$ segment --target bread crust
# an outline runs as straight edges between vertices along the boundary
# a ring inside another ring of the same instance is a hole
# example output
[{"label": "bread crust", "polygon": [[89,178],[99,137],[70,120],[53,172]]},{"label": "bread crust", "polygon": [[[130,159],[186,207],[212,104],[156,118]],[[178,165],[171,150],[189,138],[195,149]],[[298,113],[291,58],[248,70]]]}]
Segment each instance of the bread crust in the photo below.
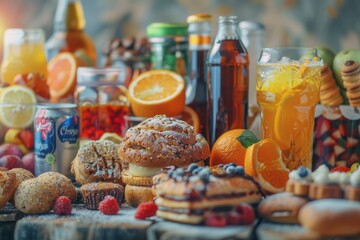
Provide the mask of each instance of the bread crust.
[{"label": "bread crust", "polygon": [[129,185],[129,184],[125,186],[125,201],[131,206],[136,207],[141,203],[151,201],[153,201],[154,197],[151,187],[143,186],[139,186]]},{"label": "bread crust", "polygon": [[[8,171],[11,172],[15,173],[16,177],[15,186],[15,190],[16,190],[20,183],[24,181],[35,177],[31,172],[25,169],[21,168],[14,168]],[[14,197],[15,191],[14,191],[10,199],[9,198],[9,202],[14,204]]]},{"label": "bread crust", "polygon": [[267,220],[272,222],[283,223],[292,223],[290,224],[298,223],[298,214],[301,207],[305,205],[308,201],[308,199],[296,196],[292,194],[287,192],[282,193],[274,194],[261,201],[258,207],[258,212],[261,216]]},{"label": "bread crust", "polygon": [[204,137],[200,134],[196,133],[195,129],[184,121],[173,118],[168,118],[162,115],[158,115],[154,117],[147,119],[141,123],[127,130],[124,140],[119,146],[119,152],[120,158],[126,162],[140,165],[146,167],[163,167],[172,165],[179,166],[188,166],[190,163],[202,161],[209,157],[210,153],[210,148]]},{"label": "bread crust", "polygon": [[13,196],[14,192],[16,189],[15,182],[16,184],[16,177],[15,173],[7,171],[0,171],[0,209],[4,207],[10,198]]},{"label": "bread crust", "polygon": [[302,225],[307,228],[324,236],[348,236],[353,235],[360,234],[360,229],[359,225],[360,219],[360,203],[341,199],[323,199],[307,203],[308,204],[302,207],[299,213],[299,220]]},{"label": "bread crust", "polygon": [[74,176],[77,183],[81,185],[93,182],[108,182],[121,183],[121,172],[122,170],[121,161],[118,154],[118,145],[110,141],[106,140],[99,140],[97,141],[92,141],[88,142],[81,147],[78,152],[76,158],[72,161],[71,171]]},{"label": "bread crust", "polygon": [[70,179],[65,176],[65,175],[55,172],[45,172],[37,177],[38,179],[55,186],[58,196],[67,196],[72,202],[76,200],[77,196],[76,190]]},{"label": "bread crust", "polygon": [[49,184],[42,180],[37,178],[33,178],[24,181],[19,185],[15,193],[14,199],[16,208],[24,213],[29,214],[34,214],[47,213],[51,211],[54,205],[55,201],[58,196],[56,188],[53,184]]}]

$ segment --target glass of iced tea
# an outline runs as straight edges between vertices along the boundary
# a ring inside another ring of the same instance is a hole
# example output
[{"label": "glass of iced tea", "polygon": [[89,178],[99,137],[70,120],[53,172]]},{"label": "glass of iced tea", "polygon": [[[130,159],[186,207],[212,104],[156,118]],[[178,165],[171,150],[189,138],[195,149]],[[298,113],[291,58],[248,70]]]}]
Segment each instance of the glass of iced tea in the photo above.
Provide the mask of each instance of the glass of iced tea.
[{"label": "glass of iced tea", "polygon": [[308,48],[266,48],[262,50],[257,66],[256,73],[256,81],[257,101],[260,107],[261,115],[261,131],[262,138],[271,138],[279,145],[282,150],[282,157],[284,162],[289,169],[293,170],[301,166],[305,166],[311,169],[311,165],[314,123],[314,117],[315,107],[319,100],[319,94],[322,60],[318,59],[316,49]]}]

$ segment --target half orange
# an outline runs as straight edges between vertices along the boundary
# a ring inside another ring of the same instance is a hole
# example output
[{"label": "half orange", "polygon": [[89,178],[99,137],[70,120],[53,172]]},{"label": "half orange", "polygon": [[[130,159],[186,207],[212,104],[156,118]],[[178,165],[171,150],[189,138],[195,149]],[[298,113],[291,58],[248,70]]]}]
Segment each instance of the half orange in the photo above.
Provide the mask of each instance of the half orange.
[{"label": "half orange", "polygon": [[57,99],[73,93],[76,86],[76,72],[78,65],[77,59],[73,54],[66,52],[57,55],[49,62],[48,66],[48,70],[49,74],[47,83],[49,87],[51,98]]},{"label": "half orange", "polygon": [[284,163],[282,159],[282,155],[280,147],[271,139],[267,138],[260,141],[254,144],[247,148],[245,156],[245,172],[250,175],[256,178],[265,191],[273,193],[284,191],[286,183],[288,179],[289,171]]},{"label": "half orange", "polygon": [[188,123],[189,125],[193,126],[196,132],[200,132],[200,120],[198,115],[194,109],[190,107],[186,106],[185,106],[183,111],[181,115],[181,119]]},{"label": "half orange", "polygon": [[152,117],[159,114],[163,114],[169,117],[180,116],[184,108],[185,102],[185,83],[183,78],[178,74],[174,72],[166,70],[150,70],[152,71],[145,72],[136,77],[129,85],[129,98],[133,114],[140,117]]}]

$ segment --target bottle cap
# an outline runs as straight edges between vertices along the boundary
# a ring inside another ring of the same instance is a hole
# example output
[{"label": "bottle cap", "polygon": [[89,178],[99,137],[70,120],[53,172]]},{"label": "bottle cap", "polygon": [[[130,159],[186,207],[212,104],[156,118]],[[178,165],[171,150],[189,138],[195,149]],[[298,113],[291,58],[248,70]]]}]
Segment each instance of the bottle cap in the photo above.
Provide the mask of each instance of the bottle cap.
[{"label": "bottle cap", "polygon": [[198,14],[190,15],[187,19],[187,23],[202,22],[210,22],[212,20],[212,16],[209,14],[204,13],[200,13]]},{"label": "bottle cap", "polygon": [[151,23],[147,28],[147,36],[150,37],[156,37],[175,36],[187,36],[188,32],[187,27],[188,29],[188,24],[176,23]]}]

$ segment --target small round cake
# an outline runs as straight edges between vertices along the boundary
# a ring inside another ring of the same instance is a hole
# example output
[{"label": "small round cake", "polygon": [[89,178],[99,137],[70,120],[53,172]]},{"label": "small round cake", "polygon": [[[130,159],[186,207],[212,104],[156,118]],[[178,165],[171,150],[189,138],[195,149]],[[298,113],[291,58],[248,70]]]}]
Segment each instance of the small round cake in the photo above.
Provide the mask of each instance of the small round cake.
[{"label": "small round cake", "polygon": [[99,203],[108,195],[113,196],[117,201],[120,207],[123,199],[124,189],[122,185],[114,183],[104,182],[98,182],[96,183],[92,183],[86,184],[80,187],[80,192],[82,196],[84,202],[85,208],[93,210],[97,210],[99,206]]}]

